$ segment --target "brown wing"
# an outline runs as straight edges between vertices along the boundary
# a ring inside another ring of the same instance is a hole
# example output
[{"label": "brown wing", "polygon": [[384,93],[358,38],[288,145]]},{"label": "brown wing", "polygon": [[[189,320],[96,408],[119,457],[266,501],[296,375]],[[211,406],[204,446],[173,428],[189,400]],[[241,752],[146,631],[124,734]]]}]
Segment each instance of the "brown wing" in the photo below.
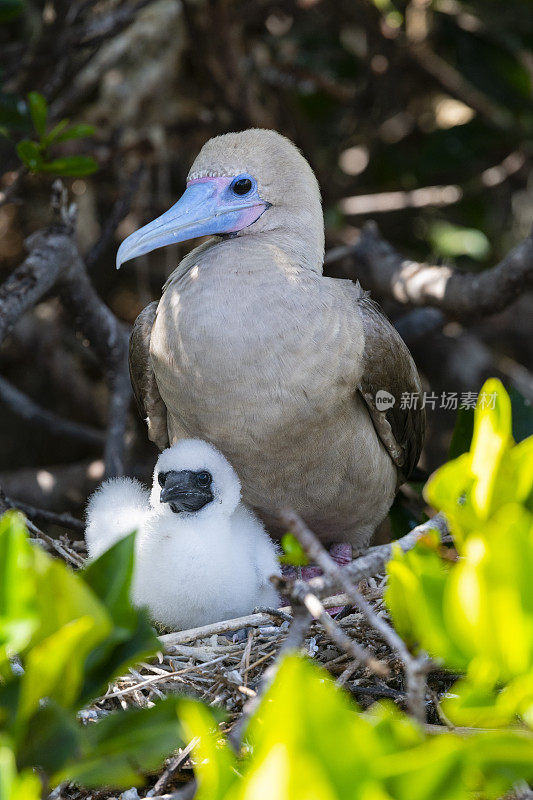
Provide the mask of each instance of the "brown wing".
[{"label": "brown wing", "polygon": [[158,304],[155,300],[144,308],[135,321],[130,338],[129,357],[129,364],[130,376],[134,394],[140,415],[147,422],[149,439],[161,450],[165,449],[169,444],[167,422],[167,409],[159,393],[150,356],[150,340]]},{"label": "brown wing", "polygon": [[360,294],[359,303],[365,333],[364,368],[359,390],[365,401],[377,432],[399,470],[401,477],[400,483],[408,477],[418,462],[423,443],[425,430],[425,411],[421,408],[422,398],[420,382],[416,367],[407,347],[398,333],[379,308],[358,286]]}]

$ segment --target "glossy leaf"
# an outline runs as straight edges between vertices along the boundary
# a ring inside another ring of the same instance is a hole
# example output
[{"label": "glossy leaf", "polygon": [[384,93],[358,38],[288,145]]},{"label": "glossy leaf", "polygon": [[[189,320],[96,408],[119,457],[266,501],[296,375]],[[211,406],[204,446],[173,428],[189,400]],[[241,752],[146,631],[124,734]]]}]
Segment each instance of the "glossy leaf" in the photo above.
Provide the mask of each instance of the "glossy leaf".
[{"label": "glossy leaf", "polygon": [[130,589],[133,572],[135,535],[133,534],[119,541],[86,567],[82,573],[83,579],[105,606],[113,622],[113,627],[107,639],[91,652],[87,660],[82,697],[86,699],[95,696],[116,675],[125,672],[129,666],[148,657],[157,651],[160,645],[146,612],[134,608],[130,601]]},{"label": "glossy leaf", "polygon": [[182,742],[177,710],[179,701],[174,698],[169,698],[148,709],[131,710],[114,713],[95,724],[83,728],[80,736],[81,750],[80,758],[69,763],[53,776],[52,783],[59,783],[65,780],[70,780],[88,787],[106,786],[117,787],[137,786],[144,782],[144,773],[157,769],[162,763]]},{"label": "glossy leaf", "polygon": [[28,103],[31,117],[36,131],[40,139],[43,139],[45,134],[48,111],[47,103],[43,95],[37,92],[30,92],[28,95]]},{"label": "glossy leaf", "polygon": [[70,126],[66,130],[58,131],[57,127],[55,132],[53,131],[49,134],[50,142],[58,143],[71,140],[85,138],[93,136],[95,132],[94,126],[87,124],[81,123]]},{"label": "glossy leaf", "polygon": [[35,597],[36,588],[35,577],[31,570],[33,555],[30,544],[27,540],[23,518],[18,512],[7,512],[0,520],[0,675],[7,676],[11,672],[8,661],[10,657],[20,652],[26,647],[38,625],[38,618]]},{"label": "glossy leaf", "polygon": [[223,800],[229,790],[235,783],[238,776],[236,759],[228,743],[221,735],[214,715],[207,707],[196,701],[186,699],[181,701],[179,708],[179,716],[186,740],[191,740],[197,736],[198,740],[193,752],[197,766],[195,775],[198,782],[198,788],[194,800]]},{"label": "glossy leaf", "polygon": [[21,773],[17,773],[15,757],[14,753],[10,746],[8,741],[0,739],[0,796],[1,800],[41,800],[42,796],[42,786],[39,777],[30,770],[25,770]]},{"label": "glossy leaf", "polygon": [[292,533],[288,532],[283,535],[281,539],[281,546],[284,554],[280,557],[280,563],[296,566],[306,566],[309,562],[304,550],[299,542]]},{"label": "glossy leaf", "polygon": [[92,174],[99,169],[98,163],[91,156],[66,156],[42,163],[40,166],[41,171],[67,177],[80,177]]},{"label": "glossy leaf", "polygon": [[22,162],[27,166],[30,171],[35,172],[40,170],[43,164],[43,159],[40,147],[37,143],[29,140],[21,140],[16,147],[17,153]]}]

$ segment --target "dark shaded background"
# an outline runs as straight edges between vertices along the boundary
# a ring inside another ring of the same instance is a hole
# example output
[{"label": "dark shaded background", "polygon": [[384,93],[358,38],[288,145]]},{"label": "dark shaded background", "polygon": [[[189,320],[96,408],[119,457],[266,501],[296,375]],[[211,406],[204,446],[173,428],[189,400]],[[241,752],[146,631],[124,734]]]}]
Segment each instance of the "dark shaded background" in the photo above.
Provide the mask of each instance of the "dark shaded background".
[{"label": "dark shaded background", "polygon": [[[159,297],[163,281],[191,244],[161,250],[128,264],[119,274],[114,269],[115,250],[125,236],[166,209],[181,195],[187,170],[202,144],[212,135],[253,126],[272,127],[295,140],[310,161],[322,186],[328,247],[353,243],[365,221],[375,219],[384,237],[407,257],[477,271],[494,265],[529,232],[533,218],[530,184],[533,123],[533,6],[530,0],[433,0],[300,0],[291,3],[265,0],[41,1],[1,0],[0,19],[8,6],[21,11],[0,23],[0,129],[0,279],[4,279],[24,257],[24,237],[49,221],[50,175],[27,175],[22,171],[13,145],[32,132],[23,100],[29,91],[40,91],[48,100],[52,124],[63,118],[95,124],[95,137],[62,145],[58,152],[94,155],[101,168],[93,176],[65,180],[79,208],[78,239],[97,290],[119,318],[129,324],[149,301]],[[107,386],[87,342],[75,335],[57,299],[49,297],[23,318],[0,352],[1,375],[41,405],[68,418],[102,429],[106,419]],[[478,391],[485,377],[495,375],[533,402],[532,294],[525,294],[503,313],[470,324],[449,322],[410,344],[427,389],[435,391]],[[6,406],[0,395],[0,481],[10,496],[57,510],[79,511],[91,486],[102,476],[101,447],[50,432]],[[421,465],[431,470],[445,458],[456,413],[429,409],[429,433]],[[129,428],[128,470],[143,476],[151,470],[155,453],[133,408]],[[355,276],[348,259],[331,265],[329,274]],[[386,300],[383,306],[395,321],[408,312]]]}]

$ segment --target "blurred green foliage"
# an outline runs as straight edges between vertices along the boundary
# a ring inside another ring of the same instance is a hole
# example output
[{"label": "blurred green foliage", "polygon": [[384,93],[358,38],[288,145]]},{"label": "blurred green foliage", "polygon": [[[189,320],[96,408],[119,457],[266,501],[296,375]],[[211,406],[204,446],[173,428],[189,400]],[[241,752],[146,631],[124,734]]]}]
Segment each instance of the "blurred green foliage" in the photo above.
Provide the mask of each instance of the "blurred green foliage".
[{"label": "blurred green foliage", "polygon": [[465,800],[477,793],[484,798],[496,798],[508,791],[515,782],[533,777],[533,737],[510,731],[482,733],[467,738],[448,733],[430,736],[390,702],[377,703],[362,714],[345,692],[337,688],[328,673],[296,655],[285,657],[274,681],[251,720],[245,733],[245,754],[240,760],[220,735],[210,710],[194,703],[181,707],[183,724],[188,737],[197,736],[201,739],[195,751],[199,787],[196,800],[360,800],[371,798],[382,800]]},{"label": "blurred green foliage", "polygon": [[304,550],[299,542],[293,534],[288,532],[282,536],[281,543],[283,554],[279,559],[281,563],[296,566],[306,566],[309,562]]},{"label": "blurred green foliage", "polygon": [[429,534],[409,553],[396,552],[389,566],[389,586],[386,599],[398,631],[413,648],[423,648],[447,666],[464,673],[443,705],[448,715],[457,722],[479,726],[507,726],[500,731],[483,731],[467,737],[450,732],[431,734],[389,702],[381,702],[362,713],[326,672],[297,655],[287,655],[244,732],[242,750],[237,754],[218,728],[219,716],[204,704],[188,698],[169,698],[152,708],[115,713],[94,724],[80,725],[74,714],[130,664],[157,650],[158,642],[145,615],[130,606],[129,593],[133,562],[133,536],[121,541],[77,575],[28,541],[21,516],[8,512],[0,522],[0,787],[2,800],[38,800],[42,787],[32,767],[53,784],[69,780],[88,786],[128,786],[141,782],[143,772],[154,769],[177,744],[198,737],[195,752],[196,800],[369,800],[460,800],[478,796],[488,799],[502,796],[521,780],[533,780],[533,734],[515,718],[533,728],[533,597],[529,581],[533,565],[533,437],[515,444],[511,434],[511,401],[499,381],[489,380],[478,397],[470,449],[440,469],[425,486],[426,499],[447,515],[461,559],[456,560],[443,550],[437,535]]},{"label": "blurred green foliage", "polygon": [[46,785],[71,779],[88,786],[114,785],[127,787],[142,781],[144,771],[155,769],[180,742],[176,699],[168,699],[151,708],[112,714],[96,724],[80,725],[75,714],[96,695],[106,690],[109,681],[136,662],[153,654],[160,645],[145,613],[134,609],[129,602],[129,589],[132,575],[134,535],[122,540],[79,574],[73,574],[62,561],[55,560],[28,540],[22,516],[10,511],[0,521],[0,797],[5,800],[30,800],[41,795],[41,781],[29,770],[36,767]]},{"label": "blurred green foliage", "polygon": [[398,551],[388,566],[389,582],[386,599],[397,630],[411,646],[420,647],[452,669],[466,673],[466,677],[456,684],[444,706],[447,714],[458,724],[495,726],[510,724],[518,714],[529,727],[533,727],[533,592],[530,584],[533,567],[533,436],[515,444],[512,434],[511,400],[500,382],[492,379],[485,383],[476,406],[471,448],[440,468],[425,486],[425,497],[435,508],[445,513],[460,557],[456,562],[444,558],[437,535],[425,537],[414,550],[404,554]]},{"label": "blurred green foliage", "polygon": [[49,151],[50,147],[66,141],[94,136],[94,127],[86,124],[69,125],[68,119],[64,119],[47,132],[48,107],[45,98],[37,92],[30,92],[28,96],[28,107],[38,141],[23,138],[16,146],[17,153],[20,159],[31,172],[40,172],[69,177],[76,177],[90,175],[98,169],[98,165],[93,157],[80,155],[51,158]]}]

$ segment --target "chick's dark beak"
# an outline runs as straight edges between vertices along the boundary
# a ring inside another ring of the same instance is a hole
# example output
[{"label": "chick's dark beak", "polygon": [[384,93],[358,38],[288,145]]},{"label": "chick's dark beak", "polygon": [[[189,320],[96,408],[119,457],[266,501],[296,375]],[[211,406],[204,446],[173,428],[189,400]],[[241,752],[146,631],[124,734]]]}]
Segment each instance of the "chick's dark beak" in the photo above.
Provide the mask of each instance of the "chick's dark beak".
[{"label": "chick's dark beak", "polygon": [[159,500],[163,503],[169,503],[171,510],[175,513],[198,511],[214,499],[211,488],[199,485],[197,473],[189,470],[171,471],[165,473]]}]

